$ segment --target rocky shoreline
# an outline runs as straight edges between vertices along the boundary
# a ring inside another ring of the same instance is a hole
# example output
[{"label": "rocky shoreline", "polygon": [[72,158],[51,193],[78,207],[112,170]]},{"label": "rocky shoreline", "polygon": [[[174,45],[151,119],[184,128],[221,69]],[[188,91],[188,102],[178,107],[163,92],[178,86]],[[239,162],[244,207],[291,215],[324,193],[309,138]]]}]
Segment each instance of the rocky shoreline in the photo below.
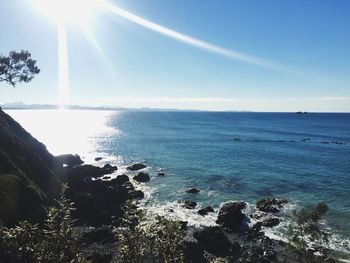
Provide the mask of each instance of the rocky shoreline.
[{"label": "rocky shoreline", "polygon": [[[283,210],[288,200],[272,197],[256,201],[256,212],[248,215],[244,213],[247,204],[243,201],[233,201],[223,204],[219,210],[215,226],[203,227],[198,228],[188,227],[186,221],[181,221],[182,228],[186,234],[186,240],[184,250],[185,262],[213,262],[217,260],[227,260],[223,262],[299,262],[301,254],[297,251],[288,250],[289,244],[282,241],[272,239],[265,235],[263,229],[276,227],[280,224],[281,218],[274,216]],[[66,155],[66,161],[62,163],[65,167],[68,186],[66,196],[75,203],[74,217],[78,219],[77,224],[81,226],[87,225],[93,227],[81,235],[82,240],[87,244],[88,257],[98,259],[96,262],[110,262],[116,252],[107,248],[116,241],[112,234],[112,227],[120,224],[123,214],[123,207],[128,199],[136,201],[135,209],[140,209],[136,202],[144,198],[144,194],[141,190],[137,190],[127,175],[123,174],[115,176],[111,180],[111,174],[118,171],[117,167],[107,164],[101,167],[83,164],[81,159],[73,155]],[[129,165],[126,169],[132,173],[130,177],[139,184],[146,184],[150,179],[149,175],[143,172],[147,165],[139,163]],[[311,262],[337,262],[321,253],[315,254],[310,250]],[[197,203],[189,200],[177,200],[181,207],[192,210],[197,209]],[[197,213],[204,217],[215,211],[212,207],[199,208]],[[192,188],[184,191],[190,194],[197,194],[200,189]],[[248,224],[254,219],[255,224]],[[163,172],[160,176],[166,176]],[[101,253],[104,249],[107,253]],[[62,155],[57,158],[62,159]],[[170,214],[174,211],[169,210]]]},{"label": "rocky shoreline", "polygon": [[[74,220],[74,230],[77,241],[82,250],[85,257],[92,262],[111,262],[117,255],[118,232],[126,213],[126,207],[129,201],[133,201],[132,209],[136,211],[143,209],[137,202],[146,196],[135,184],[147,184],[151,177],[145,172],[146,165],[141,163],[132,164],[126,168],[128,175],[119,173],[118,167],[108,164],[101,167],[87,164],[77,155],[68,154],[59,156],[53,156],[47,151],[45,146],[34,138],[9,116],[0,110],[0,219],[5,226],[12,227],[22,220],[42,224],[47,210],[54,205],[54,200],[59,197],[62,183],[65,187],[64,196],[73,203],[72,216]],[[288,243],[272,239],[265,235],[263,229],[277,227],[282,219],[274,215],[283,210],[288,201],[284,199],[272,197],[256,201],[255,213],[246,214],[245,210],[247,203],[243,201],[233,201],[223,204],[219,209],[215,226],[210,226],[197,228],[189,226],[186,221],[177,222],[181,225],[178,233],[186,237],[181,245],[185,262],[334,262],[338,261],[327,256],[323,248],[291,249]],[[178,204],[186,211],[195,211],[204,218],[210,215],[215,211],[212,207],[197,208],[198,204],[190,200],[178,200]],[[321,205],[312,211],[310,219],[317,221],[327,209]],[[193,188],[185,190],[189,195],[198,193],[200,189]],[[159,171],[157,176],[166,177],[165,171]],[[299,261],[307,255],[308,261]],[[95,161],[100,161],[102,157],[96,157]]]}]

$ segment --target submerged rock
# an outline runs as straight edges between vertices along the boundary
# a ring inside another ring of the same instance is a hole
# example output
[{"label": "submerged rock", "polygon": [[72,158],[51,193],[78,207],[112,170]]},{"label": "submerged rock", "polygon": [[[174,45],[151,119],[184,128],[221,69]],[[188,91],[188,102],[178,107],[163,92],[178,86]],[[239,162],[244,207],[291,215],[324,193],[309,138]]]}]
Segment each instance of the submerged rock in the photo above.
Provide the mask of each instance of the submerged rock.
[{"label": "submerged rock", "polygon": [[231,243],[223,232],[220,227],[214,226],[216,227],[208,227],[203,230],[194,233],[193,236],[197,239],[199,244],[202,248],[208,252],[213,254],[216,256],[227,256],[238,255],[240,252],[240,244],[236,243],[231,244]]},{"label": "submerged rock", "polygon": [[135,171],[143,169],[147,167],[147,166],[141,163],[137,163],[132,165],[126,168],[131,171]]},{"label": "submerged rock", "polygon": [[246,217],[242,212],[242,210],[246,207],[246,203],[244,202],[228,202],[230,203],[225,203],[220,209],[219,213],[218,218],[216,221],[216,223],[229,230],[233,231],[237,231],[241,228],[243,221]]},{"label": "submerged rock", "polygon": [[187,209],[194,209],[197,205],[198,204],[194,201],[187,201],[179,200],[178,203],[180,203],[182,206],[183,207]]},{"label": "submerged rock", "polygon": [[158,172],[157,176],[164,177],[165,175],[165,173],[163,172]]},{"label": "submerged rock", "polygon": [[265,198],[258,201],[257,201],[256,205],[257,209],[264,212],[277,213],[278,213],[283,206],[284,204],[288,203],[288,201],[284,199],[272,198]]},{"label": "submerged rock", "polygon": [[214,209],[212,207],[208,206],[209,207],[206,207],[202,209],[198,210],[198,213],[203,216],[208,215],[206,214],[214,212]]},{"label": "submerged rock", "polygon": [[97,157],[93,160],[98,161],[99,161],[103,159],[102,157]]},{"label": "submerged rock", "polygon": [[189,193],[198,193],[201,191],[196,188],[192,188],[187,190],[184,192]]},{"label": "submerged rock", "polygon": [[133,178],[135,181],[140,182],[146,182],[150,181],[150,176],[146,173],[141,172],[139,173],[135,176]]}]

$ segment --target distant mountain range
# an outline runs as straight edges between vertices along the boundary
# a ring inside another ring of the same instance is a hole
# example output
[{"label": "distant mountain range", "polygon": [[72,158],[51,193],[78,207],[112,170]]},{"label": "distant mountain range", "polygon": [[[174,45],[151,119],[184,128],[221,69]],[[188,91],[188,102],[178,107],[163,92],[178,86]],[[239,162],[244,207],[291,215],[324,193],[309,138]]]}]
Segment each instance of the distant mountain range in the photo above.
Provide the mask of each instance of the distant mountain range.
[{"label": "distant mountain range", "polygon": [[[187,110],[172,109],[146,108],[124,108],[120,107],[104,106],[99,106],[95,107],[91,106],[71,105],[64,105],[63,109],[85,110],[115,110],[146,111],[189,111]],[[14,109],[18,110],[23,109],[60,109],[63,107],[59,105],[49,104],[26,104],[20,101],[18,102],[14,102],[2,104],[0,105],[2,109]],[[197,111],[195,110],[189,110],[192,111]]]}]

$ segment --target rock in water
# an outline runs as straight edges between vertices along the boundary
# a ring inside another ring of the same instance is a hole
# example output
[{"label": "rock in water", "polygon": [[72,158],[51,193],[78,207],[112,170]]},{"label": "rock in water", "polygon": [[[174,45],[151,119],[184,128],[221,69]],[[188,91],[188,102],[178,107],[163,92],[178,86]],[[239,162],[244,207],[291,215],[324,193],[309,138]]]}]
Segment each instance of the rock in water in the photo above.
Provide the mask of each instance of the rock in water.
[{"label": "rock in water", "polygon": [[186,193],[198,193],[201,191],[195,188],[191,188],[191,189],[186,190]]},{"label": "rock in water", "polygon": [[131,171],[135,171],[143,169],[147,167],[147,166],[141,163],[137,163],[132,165],[126,168]]},{"label": "rock in water", "polygon": [[228,202],[230,203],[225,203],[220,209],[218,217],[216,223],[229,230],[236,231],[238,231],[242,225],[243,221],[246,217],[242,212],[242,211],[246,206],[245,202]]},{"label": "rock in water", "polygon": [[121,185],[127,182],[129,182],[129,177],[127,175],[123,174],[121,175],[119,175],[115,178],[110,181],[112,185],[117,184],[117,185]]},{"label": "rock in water", "polygon": [[261,223],[262,226],[267,227],[273,227],[279,225],[280,221],[280,219],[276,218],[270,218],[263,220]]},{"label": "rock in water", "polygon": [[181,206],[187,209],[194,209],[197,205],[198,204],[194,201],[186,201],[180,200],[177,202],[183,205]]},{"label": "rock in water", "polygon": [[266,198],[258,201],[256,204],[257,209],[264,212],[277,213],[278,213],[283,206],[284,204],[288,203],[288,201],[284,199],[272,198]]},{"label": "rock in water", "polygon": [[157,175],[161,177],[164,177],[165,175],[165,173],[163,172],[158,172],[158,174]]},{"label": "rock in water", "polygon": [[150,176],[146,173],[140,172],[139,174],[133,177],[134,180],[138,182],[146,182],[150,181]]},{"label": "rock in water", "polygon": [[209,207],[206,207],[202,209],[198,210],[198,213],[203,216],[208,215],[206,214],[214,212],[214,209],[212,207],[208,206]]},{"label": "rock in water", "polygon": [[203,229],[205,230],[199,231],[194,233],[194,237],[198,240],[199,245],[205,250],[217,256],[227,256],[238,255],[240,251],[240,245],[237,243],[231,244],[227,237],[223,232],[220,227],[214,226],[216,227],[210,227]]}]

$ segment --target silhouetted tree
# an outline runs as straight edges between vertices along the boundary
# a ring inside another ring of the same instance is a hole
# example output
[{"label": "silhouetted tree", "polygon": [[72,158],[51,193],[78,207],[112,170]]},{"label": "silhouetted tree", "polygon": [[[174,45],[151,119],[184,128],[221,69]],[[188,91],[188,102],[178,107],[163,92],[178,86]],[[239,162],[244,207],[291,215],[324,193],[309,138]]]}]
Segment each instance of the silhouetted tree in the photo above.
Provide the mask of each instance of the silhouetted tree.
[{"label": "silhouetted tree", "polygon": [[24,82],[28,82],[32,80],[36,74],[40,73],[40,69],[36,65],[36,60],[31,59],[31,55],[27,50],[23,50],[19,52],[11,51],[8,56],[4,56],[0,55],[0,82],[4,81],[15,87],[16,83]]}]

